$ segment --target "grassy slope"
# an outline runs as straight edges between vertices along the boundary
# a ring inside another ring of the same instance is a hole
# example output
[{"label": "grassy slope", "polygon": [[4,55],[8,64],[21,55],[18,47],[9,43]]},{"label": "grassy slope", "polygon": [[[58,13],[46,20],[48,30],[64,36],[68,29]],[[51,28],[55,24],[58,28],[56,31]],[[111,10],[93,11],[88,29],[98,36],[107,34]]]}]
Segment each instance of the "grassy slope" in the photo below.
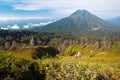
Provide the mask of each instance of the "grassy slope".
[{"label": "grassy slope", "polygon": [[[61,54],[65,54],[65,56],[57,55],[57,57],[53,58],[39,59],[35,60],[31,57],[32,55],[33,54],[37,52],[35,51],[37,50],[33,49],[32,50],[28,49],[20,51],[6,51],[0,50],[1,58],[4,53],[4,55],[11,54],[17,57],[18,58],[23,58],[23,59],[38,63],[39,65],[39,70],[44,70],[46,73],[46,77],[45,79],[49,80],[49,79],[53,80],[58,79],[62,79],[64,80],[69,79],[67,80],[72,79],[77,80],[75,79],[80,79],[87,80],[85,79],[98,80],[102,80],[100,79],[108,80],[112,79],[119,80],[120,78],[120,46],[113,45],[111,48],[106,48],[104,51],[107,54],[98,54],[104,50],[100,49],[95,49],[92,45],[84,47],[79,45],[71,45]],[[81,52],[83,57],[81,58],[73,58],[73,56],[69,56],[69,55],[73,55],[78,52]],[[1,62],[0,64],[1,66]]]}]

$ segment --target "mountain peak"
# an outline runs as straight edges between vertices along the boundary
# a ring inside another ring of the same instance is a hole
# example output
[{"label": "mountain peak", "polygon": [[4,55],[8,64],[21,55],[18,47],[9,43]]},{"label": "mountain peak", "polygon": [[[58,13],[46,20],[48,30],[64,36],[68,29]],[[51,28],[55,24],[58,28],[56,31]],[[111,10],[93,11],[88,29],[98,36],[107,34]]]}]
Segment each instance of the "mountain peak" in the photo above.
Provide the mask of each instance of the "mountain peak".
[{"label": "mountain peak", "polygon": [[74,12],[71,16],[76,15],[86,15],[90,14],[88,11],[83,9],[84,10],[78,10]]},{"label": "mountain peak", "polygon": [[49,24],[41,28],[41,30],[56,31],[71,31],[75,32],[78,31],[78,33],[84,32],[89,31],[87,32],[91,31],[90,32],[94,31],[103,32],[101,31],[106,31],[110,32],[114,30],[113,29],[116,31],[119,31],[115,28],[112,27],[116,25],[111,25],[111,24],[105,21],[91,13],[85,10],[78,10],[71,15],[70,16],[57,21]]}]

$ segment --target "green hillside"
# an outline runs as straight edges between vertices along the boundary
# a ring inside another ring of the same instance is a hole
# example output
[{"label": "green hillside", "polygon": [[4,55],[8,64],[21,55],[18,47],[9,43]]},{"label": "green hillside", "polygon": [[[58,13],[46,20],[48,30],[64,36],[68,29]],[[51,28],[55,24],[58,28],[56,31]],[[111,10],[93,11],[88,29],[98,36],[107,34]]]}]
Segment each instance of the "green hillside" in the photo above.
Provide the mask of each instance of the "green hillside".
[{"label": "green hillside", "polygon": [[[120,46],[114,45],[113,44],[111,48],[104,48],[104,52],[102,48],[94,49],[96,48],[92,45],[83,46],[79,45],[69,45],[65,50],[58,54],[54,48],[46,46],[43,47],[39,46],[40,47],[37,46],[32,49],[25,49],[21,51],[17,50],[14,51],[10,50],[4,51],[6,50],[0,50],[0,75],[0,79],[4,79],[21,80],[21,79],[26,80],[39,80],[37,79],[44,80],[50,80],[48,79],[57,80],[62,80],[60,79],[67,80],[71,79],[76,80],[82,79],[84,80],[88,79],[93,80],[119,80],[120,78],[120,62],[119,64],[120,58]],[[77,54],[81,52],[80,56],[75,57],[76,53]],[[52,57],[49,56],[52,55]]]}]

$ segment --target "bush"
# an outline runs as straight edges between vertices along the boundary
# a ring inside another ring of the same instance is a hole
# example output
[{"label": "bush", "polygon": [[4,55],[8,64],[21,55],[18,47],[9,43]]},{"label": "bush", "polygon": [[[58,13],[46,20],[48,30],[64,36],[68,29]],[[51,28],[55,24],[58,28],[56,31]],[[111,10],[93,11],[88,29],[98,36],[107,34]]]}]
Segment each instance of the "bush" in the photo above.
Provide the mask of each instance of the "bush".
[{"label": "bush", "polygon": [[4,79],[19,80],[41,80],[39,79],[43,80],[45,79],[46,73],[45,74],[44,70],[39,70],[39,65],[35,62],[23,59],[24,58],[19,58],[11,54],[6,54],[8,55],[4,54],[6,55],[0,55],[1,56],[0,59],[0,79]]},{"label": "bush", "polygon": [[54,57],[59,53],[58,50],[52,47],[38,47],[37,46],[36,51],[32,56],[33,59],[39,59],[43,58]]},{"label": "bush", "polygon": [[105,69],[107,68],[104,67],[102,71],[100,69],[102,65],[92,64],[82,64],[78,62],[79,63],[75,62],[68,62],[57,60],[51,60],[43,65],[45,66],[43,67],[47,67],[45,68],[47,75],[46,73],[47,78],[45,79],[50,80],[118,80],[118,76],[116,74],[112,74],[115,72],[113,71],[111,71],[110,68]]}]

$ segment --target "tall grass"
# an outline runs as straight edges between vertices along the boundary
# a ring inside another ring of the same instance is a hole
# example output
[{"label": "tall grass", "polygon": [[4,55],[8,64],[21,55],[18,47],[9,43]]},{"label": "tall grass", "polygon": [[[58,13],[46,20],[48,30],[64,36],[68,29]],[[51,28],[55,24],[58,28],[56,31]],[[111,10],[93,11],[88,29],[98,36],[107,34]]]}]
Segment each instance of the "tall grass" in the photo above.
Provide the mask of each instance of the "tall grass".
[{"label": "tall grass", "polygon": [[[104,51],[101,49],[96,49],[92,46],[90,45],[86,46],[76,45],[69,45],[71,46],[67,47],[65,51],[60,54],[56,54],[58,55],[55,57],[40,58],[34,59],[32,56],[37,53],[37,54],[41,54],[41,52],[45,52],[45,53],[49,52],[46,50],[51,50],[51,47],[50,49],[46,49],[49,47],[42,47],[44,48],[39,47],[31,50],[29,49],[24,50],[20,51],[9,51],[0,50],[0,79],[2,80],[6,79],[17,80],[120,80],[120,51],[118,45],[115,49],[115,45],[113,45],[111,49],[108,48],[104,49]],[[78,53],[79,51],[82,55],[82,57],[80,58],[74,58],[73,56]],[[105,52],[105,54],[98,54],[102,52]],[[52,50],[54,50],[53,48]],[[41,50],[38,50],[39,49]]]}]

